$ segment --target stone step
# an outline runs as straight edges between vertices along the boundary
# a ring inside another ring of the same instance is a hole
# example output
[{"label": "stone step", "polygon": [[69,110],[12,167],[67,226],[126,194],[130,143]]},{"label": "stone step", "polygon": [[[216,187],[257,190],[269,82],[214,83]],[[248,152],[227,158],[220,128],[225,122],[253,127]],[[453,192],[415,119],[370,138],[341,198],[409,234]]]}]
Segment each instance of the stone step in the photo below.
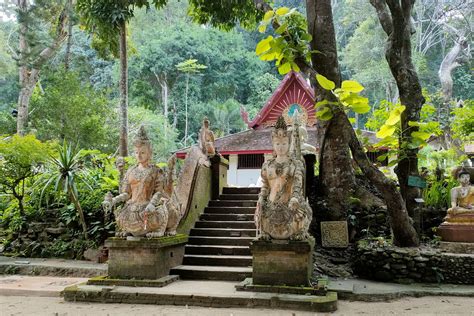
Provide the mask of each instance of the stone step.
[{"label": "stone step", "polygon": [[228,255],[247,256],[251,256],[250,247],[246,246],[236,246],[214,245],[186,245],[185,249],[185,253],[192,255],[194,254],[199,255]]},{"label": "stone step", "polygon": [[207,214],[205,213],[200,216],[200,220],[205,221],[253,221],[254,219],[254,215],[252,214],[220,214],[216,213],[212,214]]},{"label": "stone step", "polygon": [[210,236],[229,237],[256,237],[256,229],[241,229],[219,228],[192,228],[189,236],[207,236],[212,237]]},{"label": "stone step", "polygon": [[204,211],[205,214],[209,213],[228,214],[254,214],[255,212],[255,207],[236,207],[229,206],[225,207],[206,207]]},{"label": "stone step", "polygon": [[256,207],[256,205],[257,201],[237,200],[212,200],[210,201],[209,202],[209,207]]},{"label": "stone step", "polygon": [[208,266],[186,265],[181,265],[171,269],[170,274],[174,274],[179,275],[181,279],[198,280],[211,280],[234,281],[242,281],[246,278],[251,277],[252,273],[252,267],[239,267],[217,266]]},{"label": "stone step", "polygon": [[219,200],[250,200],[257,201],[258,199],[258,195],[254,194],[222,194],[219,196]]},{"label": "stone step", "polygon": [[189,236],[188,241],[188,245],[226,245],[245,246],[249,246],[252,241],[253,241],[254,237],[215,237],[193,236]]},{"label": "stone step", "polygon": [[195,228],[225,228],[244,229],[255,229],[255,222],[253,221],[197,221],[195,225]]},{"label": "stone step", "polygon": [[184,254],[183,265],[198,265],[217,266],[248,267],[252,265],[252,256],[228,255],[198,255]]},{"label": "stone step", "polygon": [[260,192],[260,187],[240,187],[242,188],[236,187],[224,187],[223,190],[223,194],[259,194]]}]

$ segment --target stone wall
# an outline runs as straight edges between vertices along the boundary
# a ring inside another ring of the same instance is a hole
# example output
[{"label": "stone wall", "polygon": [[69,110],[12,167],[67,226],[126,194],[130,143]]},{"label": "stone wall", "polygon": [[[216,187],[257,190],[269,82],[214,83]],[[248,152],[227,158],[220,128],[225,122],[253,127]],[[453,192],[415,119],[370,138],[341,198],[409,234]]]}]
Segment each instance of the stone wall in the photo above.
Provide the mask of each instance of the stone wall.
[{"label": "stone wall", "polygon": [[441,250],[433,248],[400,248],[381,243],[365,244],[359,243],[353,263],[353,267],[356,274],[365,278],[388,282],[410,283],[413,282],[436,283],[474,284],[474,254],[465,254],[443,253]]}]

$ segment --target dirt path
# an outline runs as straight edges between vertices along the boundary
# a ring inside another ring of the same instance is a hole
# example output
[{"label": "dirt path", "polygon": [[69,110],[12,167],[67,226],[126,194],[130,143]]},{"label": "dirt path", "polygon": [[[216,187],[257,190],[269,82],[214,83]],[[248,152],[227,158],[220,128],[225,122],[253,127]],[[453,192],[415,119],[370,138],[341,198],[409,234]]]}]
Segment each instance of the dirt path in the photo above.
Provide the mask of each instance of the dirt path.
[{"label": "dirt path", "polygon": [[[215,309],[196,307],[162,306],[149,305],[78,303],[63,302],[62,298],[40,297],[0,296],[0,315],[46,315],[57,316],[90,315],[131,316],[136,315],[145,316],[152,315],[181,316],[231,316],[249,316],[258,315],[287,316],[316,315],[313,313],[282,310],[256,309],[245,309],[229,308]],[[425,297],[421,298],[406,298],[396,301],[371,303],[361,302],[339,301],[339,307],[337,312],[330,315],[474,315],[474,298],[464,297]]]}]

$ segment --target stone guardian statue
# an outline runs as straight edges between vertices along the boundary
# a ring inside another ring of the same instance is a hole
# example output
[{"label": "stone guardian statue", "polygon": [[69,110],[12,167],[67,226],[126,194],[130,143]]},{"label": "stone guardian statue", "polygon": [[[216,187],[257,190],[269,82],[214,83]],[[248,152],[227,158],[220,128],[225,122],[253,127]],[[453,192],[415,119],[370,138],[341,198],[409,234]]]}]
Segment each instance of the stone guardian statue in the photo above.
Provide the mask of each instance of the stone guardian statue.
[{"label": "stone guardian statue", "polygon": [[292,132],[288,131],[286,123],[282,116],[277,121],[272,134],[272,142],[275,156],[263,164],[261,172],[262,184],[255,215],[258,235],[258,239],[267,240],[275,239],[286,240],[304,240],[308,238],[308,231],[312,216],[312,210],[304,196],[303,187],[305,172],[304,162],[302,157],[298,122],[293,128]]}]

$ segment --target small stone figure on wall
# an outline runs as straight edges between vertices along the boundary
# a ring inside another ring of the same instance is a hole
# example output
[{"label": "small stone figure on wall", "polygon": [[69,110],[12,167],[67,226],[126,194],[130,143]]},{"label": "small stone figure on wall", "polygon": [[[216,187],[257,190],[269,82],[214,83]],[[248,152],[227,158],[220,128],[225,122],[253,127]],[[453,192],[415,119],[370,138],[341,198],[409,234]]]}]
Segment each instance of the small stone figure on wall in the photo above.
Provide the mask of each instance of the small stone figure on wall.
[{"label": "small stone figure on wall", "polygon": [[215,138],[213,133],[209,128],[209,121],[207,117],[205,117],[203,121],[203,123],[199,133],[199,144],[202,151],[205,155],[209,156],[213,156],[216,154],[214,141],[215,143]]},{"label": "small stone figure on wall", "polygon": [[176,204],[176,199],[172,197],[172,172],[174,168],[175,157],[172,157],[169,161],[168,175],[165,175],[164,171],[156,166],[151,162],[152,152],[152,148],[151,143],[143,126],[142,125],[134,141],[135,154],[138,164],[128,169],[120,185],[120,194],[114,198],[110,192],[106,195],[103,205],[106,212],[110,212],[117,204],[124,203],[122,207],[115,208],[115,216],[117,224],[117,231],[116,236],[120,237],[124,237],[132,235],[138,237],[144,236],[151,237],[160,237],[165,234],[170,235],[176,234],[176,227],[179,221],[179,208]]},{"label": "small stone figure on wall", "polygon": [[[293,133],[289,132],[282,116],[278,120],[272,133],[272,140],[275,157],[270,159],[263,164],[261,173],[262,183],[261,193],[259,195],[255,217],[258,233],[258,238],[263,240],[278,239],[303,240],[308,237],[308,231],[312,216],[312,210],[308,203],[304,197],[303,186],[305,171],[304,163],[301,158],[299,130],[297,125],[293,127]],[[291,141],[299,143],[291,146],[295,152],[290,152]]]}]

